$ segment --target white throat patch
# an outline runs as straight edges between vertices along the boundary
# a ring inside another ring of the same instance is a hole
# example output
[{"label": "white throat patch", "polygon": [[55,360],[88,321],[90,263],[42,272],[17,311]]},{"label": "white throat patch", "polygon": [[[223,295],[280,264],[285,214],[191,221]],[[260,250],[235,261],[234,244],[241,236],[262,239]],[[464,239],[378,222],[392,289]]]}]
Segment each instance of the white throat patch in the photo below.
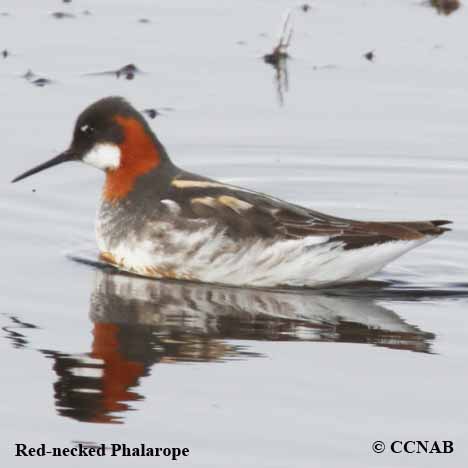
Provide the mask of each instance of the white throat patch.
[{"label": "white throat patch", "polygon": [[83,160],[85,163],[98,168],[102,170],[116,169],[120,166],[121,152],[118,146],[110,143],[96,143],[90,151],[84,155]]}]

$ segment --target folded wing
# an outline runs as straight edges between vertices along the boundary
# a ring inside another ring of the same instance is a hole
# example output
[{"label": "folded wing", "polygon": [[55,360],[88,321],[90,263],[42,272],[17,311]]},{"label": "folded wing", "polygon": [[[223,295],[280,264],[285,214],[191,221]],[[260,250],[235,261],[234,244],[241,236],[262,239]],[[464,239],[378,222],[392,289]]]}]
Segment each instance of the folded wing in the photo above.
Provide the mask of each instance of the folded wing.
[{"label": "folded wing", "polygon": [[338,241],[342,243],[345,249],[354,249],[393,241],[416,240],[431,236],[438,236],[449,229],[443,226],[451,222],[443,220],[416,222],[370,222],[350,220],[331,216],[292,204],[270,196],[188,174],[173,180],[169,195],[182,209],[184,216],[191,218],[203,218],[211,220],[226,229],[226,234],[234,238],[256,237],[261,238],[298,239],[311,236],[324,237],[334,242]]}]

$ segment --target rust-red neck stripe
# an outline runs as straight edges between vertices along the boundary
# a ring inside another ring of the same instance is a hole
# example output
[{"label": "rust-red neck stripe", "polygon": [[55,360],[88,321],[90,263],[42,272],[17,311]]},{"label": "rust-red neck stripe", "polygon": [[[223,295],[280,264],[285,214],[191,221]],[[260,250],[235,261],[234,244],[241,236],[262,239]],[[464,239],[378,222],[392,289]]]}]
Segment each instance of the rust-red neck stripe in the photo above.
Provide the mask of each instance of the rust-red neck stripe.
[{"label": "rust-red neck stripe", "polygon": [[124,136],[124,140],[119,146],[121,153],[121,158],[119,168],[107,171],[106,181],[103,194],[106,201],[115,202],[125,197],[133,188],[137,177],[146,174],[159,165],[161,158],[157,148],[153,140],[144,127],[138,120],[132,117],[117,116],[115,119],[122,128]]}]

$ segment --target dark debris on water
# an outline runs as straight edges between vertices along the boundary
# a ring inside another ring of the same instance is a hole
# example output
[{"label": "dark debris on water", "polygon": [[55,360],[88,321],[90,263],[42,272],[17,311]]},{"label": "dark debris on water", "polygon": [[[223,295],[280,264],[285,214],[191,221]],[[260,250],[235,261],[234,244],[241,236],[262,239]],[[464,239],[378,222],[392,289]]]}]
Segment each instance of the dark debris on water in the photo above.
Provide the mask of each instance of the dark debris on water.
[{"label": "dark debris on water", "polygon": [[128,80],[132,80],[135,76],[137,74],[141,73],[141,71],[133,64],[129,64],[119,69],[115,72],[117,78],[123,77]]},{"label": "dark debris on water", "polygon": [[29,69],[22,77],[27,81],[34,85],[38,87],[43,87],[47,85],[49,85],[53,83],[53,81],[47,78],[38,76],[33,72]]},{"label": "dark debris on water", "polygon": [[114,76],[117,78],[123,78],[129,80],[133,80],[137,74],[141,74],[143,73],[136,65],[132,64],[128,64],[116,70],[111,70],[102,72],[88,73],[87,76]]},{"label": "dark debris on water", "polygon": [[457,10],[462,6],[460,0],[429,0],[429,5],[436,9],[439,14],[449,15]]},{"label": "dark debris on water", "polygon": [[288,91],[289,87],[289,83],[287,67],[287,60],[291,57],[288,53],[288,49],[290,45],[293,33],[292,18],[291,19],[292,10],[290,10],[285,17],[283,22],[279,39],[276,45],[273,49],[271,53],[265,54],[263,57],[264,62],[274,67],[275,71],[275,79],[278,98],[280,105],[283,105],[284,101],[284,93]]},{"label": "dark debris on water", "polygon": [[160,115],[160,111],[159,113],[156,109],[152,108],[149,108],[151,109],[146,109],[142,110],[142,114],[143,113],[149,117],[149,118],[153,119]]},{"label": "dark debris on water", "polygon": [[70,19],[75,18],[75,15],[71,14],[72,13],[60,12],[55,12],[50,15],[56,19]]},{"label": "dark debris on water", "polygon": [[372,62],[375,60],[375,51],[372,50],[364,54],[363,55],[364,58],[369,61]]},{"label": "dark debris on water", "polygon": [[42,87],[43,87],[52,83],[53,82],[49,79],[45,78],[38,78],[32,81],[32,82],[35,86]]},{"label": "dark debris on water", "polygon": [[152,119],[157,118],[155,117],[160,116],[164,115],[164,112],[169,112],[175,110],[171,107],[162,107],[158,109],[152,108],[148,108],[141,111],[143,113]]},{"label": "dark debris on water", "polygon": [[284,23],[283,21],[282,31],[277,44],[273,49],[272,52],[264,55],[263,58],[265,62],[276,67],[280,65],[282,61],[283,61],[289,58],[289,55],[287,51],[290,45],[293,33],[293,29],[291,21],[291,12],[289,12],[285,18]]}]

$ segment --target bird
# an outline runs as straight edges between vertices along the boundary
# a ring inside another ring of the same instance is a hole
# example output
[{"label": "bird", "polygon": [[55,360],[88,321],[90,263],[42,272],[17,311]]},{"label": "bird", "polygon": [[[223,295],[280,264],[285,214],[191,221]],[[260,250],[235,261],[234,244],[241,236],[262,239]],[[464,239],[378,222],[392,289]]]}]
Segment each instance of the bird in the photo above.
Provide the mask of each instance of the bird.
[{"label": "bird", "polygon": [[305,287],[314,288],[331,287],[365,280],[405,253],[450,230],[446,226],[451,221],[443,220],[403,222],[360,221],[332,216],[261,193],[188,172],[176,166],[142,114],[122,97],[110,96],[99,100],[88,106],[77,118],[70,147],[52,159],[21,174],[11,182],[16,182],[53,166],[70,161],[81,161],[105,172],[105,180],[95,226],[96,240],[102,261],[126,272],[146,277],[192,281],[244,287]]}]

